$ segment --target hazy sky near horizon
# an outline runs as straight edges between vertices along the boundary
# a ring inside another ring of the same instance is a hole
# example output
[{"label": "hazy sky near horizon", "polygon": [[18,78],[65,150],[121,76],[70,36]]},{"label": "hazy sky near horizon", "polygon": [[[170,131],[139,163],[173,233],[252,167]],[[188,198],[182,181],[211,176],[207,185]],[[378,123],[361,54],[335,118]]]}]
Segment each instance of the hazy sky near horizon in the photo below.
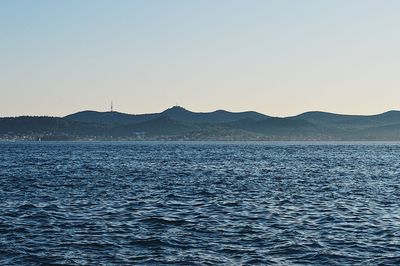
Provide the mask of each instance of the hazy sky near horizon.
[{"label": "hazy sky near horizon", "polygon": [[60,116],[86,109],[107,111],[112,99],[117,111],[132,113],[158,112],[177,104],[194,111],[212,111],[219,108],[234,111],[255,110],[269,115],[286,116],[312,110],[354,114],[372,114],[400,108],[400,0],[339,0],[333,1],[292,0],[192,1],[182,0],[104,1],[0,0],[0,116],[29,115],[49,115]]}]

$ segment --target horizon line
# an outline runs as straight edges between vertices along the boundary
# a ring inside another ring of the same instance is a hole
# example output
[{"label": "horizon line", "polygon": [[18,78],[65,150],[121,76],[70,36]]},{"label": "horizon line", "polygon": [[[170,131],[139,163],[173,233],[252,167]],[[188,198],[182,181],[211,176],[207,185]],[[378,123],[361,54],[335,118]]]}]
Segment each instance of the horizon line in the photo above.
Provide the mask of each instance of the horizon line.
[{"label": "horizon line", "polygon": [[373,116],[380,115],[391,112],[400,112],[400,110],[393,109],[378,113],[366,114],[355,114],[337,113],[329,111],[313,110],[305,111],[294,115],[284,116],[276,116],[267,114],[253,110],[241,111],[231,111],[224,109],[218,109],[211,111],[193,111],[179,105],[173,105],[173,106],[163,110],[159,112],[137,113],[132,113],[115,110],[116,109],[105,111],[98,111],[90,109],[87,109],[80,111],[73,112],[66,115],[61,116],[53,115],[31,115],[27,114],[11,116],[0,116],[0,118],[7,118],[30,117],[45,117],[60,118],[64,118],[71,115],[84,112],[108,113],[116,113],[128,115],[142,115],[159,114],[171,109],[176,108],[180,108],[185,110],[189,112],[200,114],[208,114],[220,111],[223,111],[231,113],[238,113],[255,112],[269,117],[278,118],[291,118],[299,116],[304,114],[311,113],[320,113],[336,115],[347,116]]}]

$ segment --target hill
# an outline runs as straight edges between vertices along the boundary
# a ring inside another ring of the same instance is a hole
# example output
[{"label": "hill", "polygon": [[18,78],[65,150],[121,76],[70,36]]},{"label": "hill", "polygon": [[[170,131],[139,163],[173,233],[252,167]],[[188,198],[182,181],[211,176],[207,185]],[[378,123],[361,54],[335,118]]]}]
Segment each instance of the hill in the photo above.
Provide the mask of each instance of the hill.
[{"label": "hill", "polygon": [[389,111],[384,113],[375,115],[346,115],[323,112],[307,112],[290,118],[297,119],[301,119],[320,126],[335,128],[356,130],[361,129],[391,125],[400,123],[400,111]]},{"label": "hill", "polygon": [[218,110],[213,112],[203,113],[192,112],[178,106],[175,106],[160,113],[134,115],[115,112],[107,112],[85,111],[69,115],[63,118],[72,121],[102,124],[130,124],[143,122],[162,117],[167,117],[173,120],[182,122],[193,123],[199,123],[203,122],[210,123],[222,123],[235,121],[243,119],[249,119],[260,120],[268,118],[270,117],[256,112],[241,112],[235,113],[222,110]]},{"label": "hill", "polygon": [[346,115],[323,112],[307,112],[296,116],[283,118],[272,117],[251,111],[247,112],[231,112],[223,110],[202,113],[189,111],[181,107],[176,106],[159,113],[133,115],[116,112],[83,111],[63,117],[28,117],[0,118],[0,139],[7,140],[35,140],[39,139],[44,140],[321,140],[385,140],[400,141],[400,112],[395,110],[375,115]]}]

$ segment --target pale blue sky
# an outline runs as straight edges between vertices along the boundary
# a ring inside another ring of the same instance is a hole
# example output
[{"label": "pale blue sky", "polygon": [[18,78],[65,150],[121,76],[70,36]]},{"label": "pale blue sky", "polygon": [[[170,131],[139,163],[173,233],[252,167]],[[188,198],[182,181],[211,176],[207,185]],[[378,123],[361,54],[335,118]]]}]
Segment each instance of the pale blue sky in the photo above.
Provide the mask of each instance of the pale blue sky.
[{"label": "pale blue sky", "polygon": [[240,1],[192,0],[93,1],[71,0],[66,1],[0,0],[0,116],[23,115],[64,115],[84,109],[107,111],[112,99],[118,111],[130,113],[157,112],[176,104],[195,111],[210,111],[221,108],[233,111],[254,110],[270,115],[285,116],[313,110],[358,114],[370,114],[400,108],[400,1],[337,0],[327,1],[244,0]]}]

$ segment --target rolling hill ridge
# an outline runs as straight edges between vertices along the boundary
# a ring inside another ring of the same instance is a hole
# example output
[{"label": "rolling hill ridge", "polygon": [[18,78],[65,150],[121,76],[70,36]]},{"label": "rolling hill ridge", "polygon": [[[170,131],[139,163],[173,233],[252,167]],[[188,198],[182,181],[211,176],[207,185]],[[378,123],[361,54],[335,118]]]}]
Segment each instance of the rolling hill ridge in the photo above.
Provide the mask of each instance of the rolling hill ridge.
[{"label": "rolling hill ridge", "polygon": [[193,112],[178,106],[175,106],[159,113],[133,115],[116,112],[83,111],[62,117],[32,117],[26,116],[10,118],[0,118],[0,139],[5,140],[156,140],[308,140],[328,141],[332,140],[345,141],[357,140],[400,141],[400,111],[390,111],[375,115],[346,115],[315,111],[303,113],[296,116],[281,118],[268,116],[254,111],[242,112],[231,112],[223,110],[219,110],[212,112]]}]

